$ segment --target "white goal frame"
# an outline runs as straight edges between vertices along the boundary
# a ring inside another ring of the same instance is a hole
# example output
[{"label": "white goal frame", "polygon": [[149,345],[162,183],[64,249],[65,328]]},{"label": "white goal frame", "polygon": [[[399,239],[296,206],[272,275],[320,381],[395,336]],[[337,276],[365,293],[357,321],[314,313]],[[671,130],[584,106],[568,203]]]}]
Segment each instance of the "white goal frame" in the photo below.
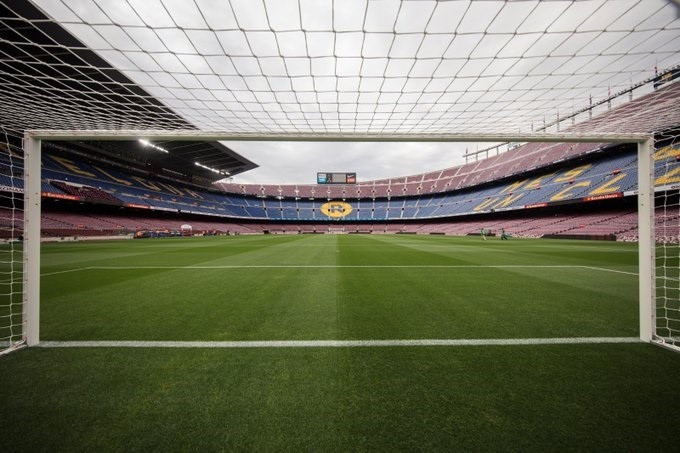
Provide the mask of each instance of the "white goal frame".
[{"label": "white goal frame", "polygon": [[88,140],[129,140],[220,141],[327,141],[364,142],[519,142],[636,144],[638,152],[639,303],[639,339],[644,342],[655,342],[656,321],[654,207],[654,174],[653,155],[654,137],[644,134],[588,133],[570,134],[566,133],[540,134],[320,134],[297,133],[293,134],[255,134],[189,130],[31,130],[24,133],[24,203],[23,306],[23,344],[28,347],[40,345],[40,258],[41,186],[41,141]]}]

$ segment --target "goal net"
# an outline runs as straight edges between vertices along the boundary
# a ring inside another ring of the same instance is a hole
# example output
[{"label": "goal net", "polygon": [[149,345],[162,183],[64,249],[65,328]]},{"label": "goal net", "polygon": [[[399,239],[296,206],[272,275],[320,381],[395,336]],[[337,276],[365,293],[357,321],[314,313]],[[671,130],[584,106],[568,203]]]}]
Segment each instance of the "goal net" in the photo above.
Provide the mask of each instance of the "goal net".
[{"label": "goal net", "polygon": [[24,343],[22,286],[23,282],[22,261],[23,217],[23,154],[21,146],[21,141],[16,132],[1,128],[0,134],[0,353],[8,351],[20,346]]},{"label": "goal net", "polygon": [[[500,157],[479,154],[465,175],[465,184],[482,183],[481,174],[494,178],[580,156],[579,142],[598,142],[602,151],[611,143],[637,145],[648,136],[654,140],[638,166],[649,173],[649,187],[619,187],[619,174],[600,175],[602,184],[611,183],[601,196],[634,196],[638,190],[644,215],[638,226],[624,225],[619,239],[641,240],[640,263],[641,316],[650,327],[643,338],[678,347],[680,283],[678,256],[678,157],[680,50],[680,21],[675,4],[662,0],[624,1],[448,1],[286,0],[172,1],[81,0],[77,2],[46,0],[0,1],[0,126],[2,130],[2,275],[0,294],[0,352],[25,344],[39,303],[39,255],[39,233],[26,235],[28,217],[35,232],[40,223],[40,140],[134,139],[255,140],[455,141],[499,143],[510,148],[531,141],[524,149],[534,162],[518,158],[505,168],[492,163]],[[34,170],[27,179],[26,131],[33,131]],[[448,187],[442,180],[437,190]]]},{"label": "goal net", "polygon": [[655,220],[654,224],[656,241],[655,256],[655,292],[656,340],[675,349],[680,349],[680,202],[679,198],[680,180],[680,136],[673,134],[662,134],[656,140],[656,150],[653,157],[656,164],[655,179],[656,186],[655,193]]}]

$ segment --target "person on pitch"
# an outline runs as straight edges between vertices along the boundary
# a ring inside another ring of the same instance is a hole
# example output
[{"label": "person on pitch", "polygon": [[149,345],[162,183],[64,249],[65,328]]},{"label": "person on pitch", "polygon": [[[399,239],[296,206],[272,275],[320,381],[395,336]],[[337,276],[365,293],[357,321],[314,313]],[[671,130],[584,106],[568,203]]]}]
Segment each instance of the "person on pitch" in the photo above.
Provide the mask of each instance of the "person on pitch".
[{"label": "person on pitch", "polygon": [[482,228],[481,231],[481,236],[484,241],[486,240],[486,238],[487,232],[485,228]]},{"label": "person on pitch", "polygon": [[507,240],[509,239],[509,235],[506,232],[504,228],[502,228],[501,233],[501,240]]}]

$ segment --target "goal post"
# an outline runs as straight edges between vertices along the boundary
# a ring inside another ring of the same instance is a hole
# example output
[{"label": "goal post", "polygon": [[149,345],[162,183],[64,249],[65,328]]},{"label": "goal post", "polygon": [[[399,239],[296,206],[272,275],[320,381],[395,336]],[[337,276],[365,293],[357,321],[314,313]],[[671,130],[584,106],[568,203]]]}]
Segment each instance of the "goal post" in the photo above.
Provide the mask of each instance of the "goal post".
[{"label": "goal post", "polygon": [[[181,141],[194,140],[233,140],[326,141],[382,141],[386,142],[405,140],[400,136],[386,135],[346,134],[338,135],[310,134],[284,135],[278,134],[254,135],[193,131],[65,131],[48,130],[44,131],[26,131],[24,139],[24,179],[25,227],[24,234],[24,292],[23,296],[24,328],[24,342],[26,346],[37,346],[40,341],[40,248],[41,182],[40,173],[42,140],[118,140],[157,139]],[[654,138],[640,134],[582,134],[574,135],[559,133],[555,134],[474,134],[409,135],[408,141],[413,142],[437,141],[442,142],[498,141],[559,143],[563,142],[636,144],[638,153],[638,220],[639,242],[639,336],[641,341],[658,343],[673,346],[672,342],[658,341],[656,335],[655,306],[656,292],[655,270],[654,169]]]},{"label": "goal post", "polygon": [[655,319],[656,308],[655,303],[655,248],[654,215],[654,163],[653,158],[654,140],[651,138],[637,143],[638,179],[638,235],[639,289],[639,334],[642,341],[651,342],[654,337],[656,324]]},{"label": "goal post", "polygon": [[34,346],[39,343],[40,335],[40,262],[41,208],[41,140],[26,132],[24,139],[24,249],[23,264],[24,268],[23,295],[24,306],[23,310],[25,323],[24,334],[24,339],[27,346]]}]

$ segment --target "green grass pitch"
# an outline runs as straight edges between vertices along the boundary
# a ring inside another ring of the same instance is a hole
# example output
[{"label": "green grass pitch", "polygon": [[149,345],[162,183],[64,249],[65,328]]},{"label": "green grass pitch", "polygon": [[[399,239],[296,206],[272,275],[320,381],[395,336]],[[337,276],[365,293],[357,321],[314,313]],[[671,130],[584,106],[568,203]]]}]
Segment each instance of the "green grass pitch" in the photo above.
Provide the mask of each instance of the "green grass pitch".
[{"label": "green grass pitch", "polygon": [[[577,344],[573,345],[264,348],[244,349],[145,348],[32,348],[0,357],[0,451],[258,450],[262,451],[561,450],[618,451],[665,450],[677,443],[677,431],[670,419],[680,406],[680,355],[646,344]],[[298,235],[203,238],[44,244],[42,256],[41,340],[50,341],[232,341],[469,339],[608,337],[638,336],[637,245],[591,241],[511,240],[400,235]]]}]

